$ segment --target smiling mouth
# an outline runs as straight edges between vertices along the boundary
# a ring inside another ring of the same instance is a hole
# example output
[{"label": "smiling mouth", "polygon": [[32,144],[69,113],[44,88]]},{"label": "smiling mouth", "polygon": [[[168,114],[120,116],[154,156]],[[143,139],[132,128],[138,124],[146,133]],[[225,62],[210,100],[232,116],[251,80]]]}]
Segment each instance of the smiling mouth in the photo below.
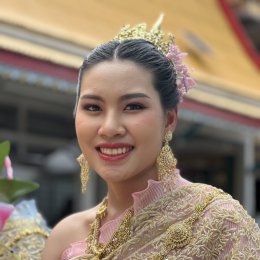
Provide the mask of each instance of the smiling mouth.
[{"label": "smiling mouth", "polygon": [[116,156],[125,154],[129,152],[134,148],[132,147],[128,147],[114,148],[110,148],[98,147],[97,149],[101,154],[109,156]]}]

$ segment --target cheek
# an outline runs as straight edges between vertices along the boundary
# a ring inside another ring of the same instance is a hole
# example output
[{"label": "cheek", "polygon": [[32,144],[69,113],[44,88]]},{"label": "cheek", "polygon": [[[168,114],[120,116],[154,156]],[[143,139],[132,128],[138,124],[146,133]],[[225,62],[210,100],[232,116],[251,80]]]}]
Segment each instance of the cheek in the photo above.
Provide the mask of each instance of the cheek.
[{"label": "cheek", "polygon": [[79,128],[80,128],[85,125],[86,120],[84,120],[83,116],[79,114],[77,114],[75,118],[75,125],[76,129]]},{"label": "cheek", "polygon": [[77,136],[80,134],[81,129],[84,125],[84,121],[82,117],[83,116],[81,116],[77,114],[75,118],[75,128]]},{"label": "cheek", "polygon": [[77,137],[80,143],[82,139],[87,139],[89,135],[92,131],[88,131],[92,128],[91,124],[89,124],[90,120],[89,120],[83,115],[79,113],[80,114],[76,115],[75,122],[75,128]]},{"label": "cheek", "polygon": [[162,114],[158,112],[154,112],[152,113],[146,113],[136,119],[135,124],[136,127],[151,128],[155,128],[150,130],[158,131],[159,129],[163,129],[164,125],[164,118]]},{"label": "cheek", "polygon": [[83,131],[84,122],[80,116],[76,115],[75,122],[75,127],[77,139],[79,146],[82,152],[83,150],[83,143],[84,145],[83,136],[84,138],[83,134],[84,130]]},{"label": "cheek", "polygon": [[143,139],[151,138],[154,139],[157,135],[161,141],[161,139],[164,131],[164,126],[163,115],[159,113],[148,113],[138,118],[133,122],[132,127],[132,131],[137,132],[135,133],[139,132],[139,136]]}]

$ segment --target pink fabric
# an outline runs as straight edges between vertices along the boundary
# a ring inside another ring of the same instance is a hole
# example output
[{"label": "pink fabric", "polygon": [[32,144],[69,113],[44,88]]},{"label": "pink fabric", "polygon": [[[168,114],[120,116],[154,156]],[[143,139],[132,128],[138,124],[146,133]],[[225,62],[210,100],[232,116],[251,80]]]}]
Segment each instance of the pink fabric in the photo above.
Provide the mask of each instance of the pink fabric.
[{"label": "pink fabric", "polygon": [[14,209],[14,206],[10,204],[0,202],[0,233],[3,228],[5,223],[12,213]]},{"label": "pink fabric", "polygon": [[[133,193],[132,195],[134,203],[133,202],[134,214],[136,214],[152,202],[160,198],[164,195],[164,187],[162,182],[153,180],[148,180],[148,184],[147,188],[141,191]],[[118,227],[124,214],[123,212],[119,217],[104,224],[100,229],[100,236],[99,241],[104,244],[108,243],[111,237],[114,232]],[[62,260],[68,260],[73,257],[80,256],[84,256],[86,247],[86,240],[81,240],[83,241],[78,241],[71,244],[70,247],[65,250],[62,255]],[[174,174],[167,179],[167,183],[169,183],[172,190],[179,188],[190,183],[190,182],[186,180],[180,176],[179,170],[176,170],[175,174]]]},{"label": "pink fabric", "polygon": [[71,244],[69,248],[64,251],[61,258],[63,260],[68,260],[74,258],[72,257],[80,256],[84,256],[86,247],[86,242],[83,240],[79,241],[78,241]]}]

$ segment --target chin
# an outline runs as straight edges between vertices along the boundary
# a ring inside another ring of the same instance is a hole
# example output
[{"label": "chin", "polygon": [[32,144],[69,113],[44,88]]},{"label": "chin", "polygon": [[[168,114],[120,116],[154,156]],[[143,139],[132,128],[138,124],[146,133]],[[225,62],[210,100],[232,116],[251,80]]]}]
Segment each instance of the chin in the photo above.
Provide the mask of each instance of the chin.
[{"label": "chin", "polygon": [[128,174],[122,171],[119,171],[115,169],[106,169],[104,170],[99,172],[99,174],[98,174],[104,181],[108,183],[109,181],[110,183],[112,182],[116,183],[123,182],[127,180],[132,177],[126,177]]}]

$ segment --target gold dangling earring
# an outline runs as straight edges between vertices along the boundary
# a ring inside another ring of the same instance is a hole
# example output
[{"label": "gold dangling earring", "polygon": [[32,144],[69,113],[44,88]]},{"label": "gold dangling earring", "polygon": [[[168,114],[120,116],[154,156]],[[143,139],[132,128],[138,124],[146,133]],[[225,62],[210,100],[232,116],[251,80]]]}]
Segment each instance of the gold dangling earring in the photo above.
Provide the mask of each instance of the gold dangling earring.
[{"label": "gold dangling earring", "polygon": [[87,189],[87,184],[89,176],[89,167],[88,163],[85,158],[83,154],[81,154],[77,159],[78,163],[80,164],[81,170],[80,176],[81,178],[81,187],[82,193],[85,193]]},{"label": "gold dangling earring", "polygon": [[165,136],[165,143],[163,147],[162,147],[159,155],[157,158],[158,178],[160,181],[174,172],[176,168],[177,163],[177,159],[175,158],[173,153],[169,145],[169,141],[173,140],[172,139],[172,132],[168,130]]}]

